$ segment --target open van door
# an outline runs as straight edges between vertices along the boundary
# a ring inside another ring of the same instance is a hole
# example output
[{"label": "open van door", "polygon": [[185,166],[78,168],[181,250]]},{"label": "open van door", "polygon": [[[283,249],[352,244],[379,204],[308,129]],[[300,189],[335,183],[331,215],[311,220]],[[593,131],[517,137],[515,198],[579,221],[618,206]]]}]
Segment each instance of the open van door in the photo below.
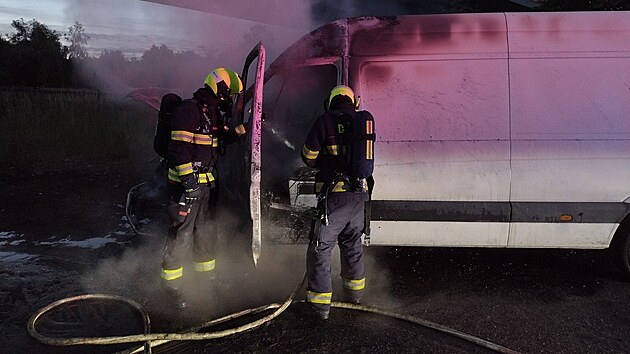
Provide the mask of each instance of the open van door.
[{"label": "open van door", "polygon": [[[265,49],[260,41],[252,50],[247,57],[245,61],[242,76],[243,85],[247,90],[242,98],[241,121],[249,125],[250,146],[248,159],[246,160],[248,173],[245,174],[250,177],[249,190],[249,210],[252,223],[252,254],[254,263],[256,266],[261,253],[262,234],[261,209],[261,133],[262,114],[263,86],[265,60]],[[254,83],[248,89],[248,78],[251,69],[255,69],[254,73]],[[252,65],[256,60],[258,58],[257,64],[254,68]],[[248,112],[249,117],[245,120],[245,112]]]}]

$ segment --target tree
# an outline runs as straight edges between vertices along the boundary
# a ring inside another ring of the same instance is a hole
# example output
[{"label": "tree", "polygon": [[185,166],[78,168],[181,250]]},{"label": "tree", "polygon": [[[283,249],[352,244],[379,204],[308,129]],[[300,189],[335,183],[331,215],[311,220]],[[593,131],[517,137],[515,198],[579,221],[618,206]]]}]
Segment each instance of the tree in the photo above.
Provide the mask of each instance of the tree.
[{"label": "tree", "polygon": [[152,45],[150,49],[143,54],[141,59],[144,78],[146,80],[144,86],[171,87],[178,82],[173,69],[176,65],[174,58],[175,53],[164,44],[159,45],[161,46]]},{"label": "tree", "polygon": [[65,37],[70,43],[70,45],[68,48],[68,58],[73,59],[71,58],[83,59],[87,58],[88,54],[86,48],[87,43],[90,38],[85,32],[83,25],[77,21],[75,21],[74,25],[68,28],[70,33],[65,35]]},{"label": "tree", "polygon": [[13,84],[31,86],[63,87],[70,76],[67,71],[68,67],[65,63],[66,48],[61,45],[59,34],[34,19],[27,22],[22,19],[12,21],[12,25],[17,32],[9,36],[9,42],[12,46],[11,61],[7,64],[14,73]]},{"label": "tree", "polygon": [[126,81],[128,78],[127,70],[128,64],[121,50],[103,50],[98,58],[91,61],[93,65],[91,65],[95,73],[99,78],[99,82],[91,82],[92,85],[101,89],[114,90],[127,85]]},{"label": "tree", "polygon": [[0,86],[9,86],[12,82],[13,74],[11,70],[9,70],[9,64],[13,55],[12,47],[8,40],[4,36],[0,36]]}]

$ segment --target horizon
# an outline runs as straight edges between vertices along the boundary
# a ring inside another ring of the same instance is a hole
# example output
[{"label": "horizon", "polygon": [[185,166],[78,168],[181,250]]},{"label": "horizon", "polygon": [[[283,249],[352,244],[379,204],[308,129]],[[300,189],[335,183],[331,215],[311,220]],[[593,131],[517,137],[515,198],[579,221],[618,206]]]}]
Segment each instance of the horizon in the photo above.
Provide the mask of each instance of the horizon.
[{"label": "horizon", "polygon": [[[201,55],[207,55],[210,51],[223,50],[234,51],[235,39],[240,40],[257,26],[264,26],[274,39],[278,37],[283,46],[295,40],[307,31],[292,30],[258,22],[157,4],[143,1],[112,0],[105,3],[92,1],[88,2],[77,0],[24,0],[18,1],[0,0],[0,35],[5,36],[16,32],[11,25],[13,21],[23,19],[27,21],[35,20],[59,34],[61,43],[67,46],[67,42],[63,37],[76,21],[80,23],[89,37],[86,49],[90,57],[99,57],[104,50],[120,50],[127,60],[133,57],[138,58],[153,46],[165,45],[170,49],[176,52],[192,51]],[[221,35],[210,35],[217,32]]]}]

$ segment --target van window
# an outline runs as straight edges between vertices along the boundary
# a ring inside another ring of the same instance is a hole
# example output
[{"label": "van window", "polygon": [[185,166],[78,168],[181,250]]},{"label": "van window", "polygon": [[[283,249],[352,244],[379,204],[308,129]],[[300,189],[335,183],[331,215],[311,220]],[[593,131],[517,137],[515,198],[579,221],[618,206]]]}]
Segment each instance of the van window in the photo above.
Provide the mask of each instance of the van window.
[{"label": "van window", "polygon": [[295,67],[287,68],[278,72],[264,85],[264,117],[262,142],[264,159],[263,164],[263,177],[267,183],[285,183],[297,168],[303,166],[300,156],[302,146],[310,128],[316,117],[324,113],[324,102],[330,91],[337,83],[337,69],[333,64],[327,65]]}]

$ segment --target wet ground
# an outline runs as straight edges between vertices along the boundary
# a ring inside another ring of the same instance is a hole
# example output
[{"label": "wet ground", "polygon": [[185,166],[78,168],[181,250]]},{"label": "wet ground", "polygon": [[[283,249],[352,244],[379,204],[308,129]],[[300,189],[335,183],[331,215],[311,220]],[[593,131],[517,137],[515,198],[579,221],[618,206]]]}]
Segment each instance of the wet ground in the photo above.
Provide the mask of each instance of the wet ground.
[{"label": "wet ground", "polygon": [[[0,177],[2,208],[0,227],[0,316],[2,323],[0,338],[3,353],[56,353],[115,352],[138,345],[54,347],[42,344],[32,338],[26,330],[28,319],[41,308],[66,297],[89,293],[117,294],[135,300],[148,310],[153,333],[169,332],[238,311],[285,300],[303,277],[305,246],[265,246],[258,268],[254,268],[245,238],[238,234],[236,219],[227,214],[220,216],[222,225],[216,279],[206,289],[201,281],[189,277],[184,289],[190,306],[183,311],[173,311],[159,286],[160,253],[163,242],[159,220],[142,226],[147,236],[136,236],[123,216],[127,189],[141,181],[108,172],[35,173],[11,169]],[[364,304],[387,311],[416,317],[472,335],[522,353],[630,353],[630,280],[606,262],[606,252],[422,248],[367,247],[368,286]],[[487,353],[491,350],[421,326],[378,314],[333,308],[329,321],[323,322],[311,321],[303,312],[300,304],[294,304],[278,317],[262,327],[220,339],[192,342],[175,342],[153,348],[154,352],[183,353],[327,353],[332,352],[355,353],[391,352],[400,353]],[[132,334],[141,332],[141,323],[137,315],[119,304],[91,303],[66,307],[38,321],[38,330],[50,336],[99,336]],[[225,329],[253,320],[269,312],[221,325],[211,330]],[[335,291],[341,286],[336,278]]]}]

